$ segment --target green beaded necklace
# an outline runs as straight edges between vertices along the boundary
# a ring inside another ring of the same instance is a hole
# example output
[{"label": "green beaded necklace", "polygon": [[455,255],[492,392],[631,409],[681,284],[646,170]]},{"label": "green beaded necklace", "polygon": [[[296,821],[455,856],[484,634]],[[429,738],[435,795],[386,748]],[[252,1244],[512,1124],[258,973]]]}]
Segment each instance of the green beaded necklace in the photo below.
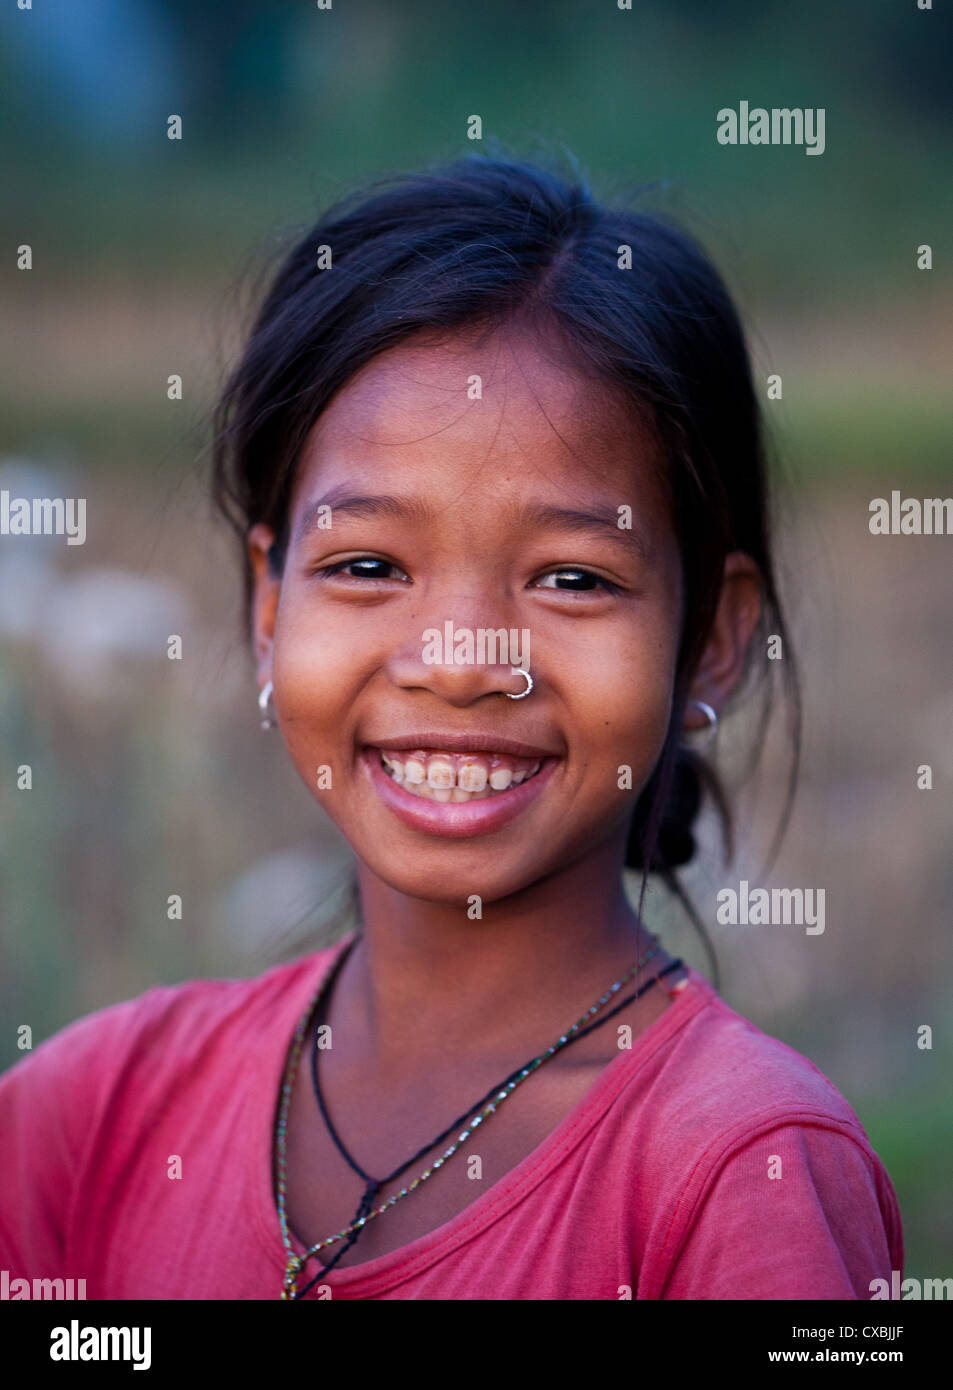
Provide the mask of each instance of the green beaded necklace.
[{"label": "green beaded necklace", "polygon": [[[589,1019],[603,1008],[618,992],[660,949],[658,941],[548,1049],[509,1077],[467,1112],[478,1110],[452,1145],[421,1174],[378,1207],[365,1211],[366,1197],[358,1210],[363,1213],[341,1231],[318,1242],[301,1255],[294,1253],[286,1213],[286,1129],[292,1089],[304,1040],[314,1014],[354,944],[347,948],[312,996],[297,1026],[284,1074],[276,1133],[277,1206],[283,1241],[287,1254],[286,1268],[280,1298],[287,1301],[299,1299],[312,1285],[301,1291],[297,1288],[298,1276],[308,1261],[319,1251],[348,1237],[356,1238],[367,1222],[382,1214],[425,1182],[454,1154],[473,1132],[529,1075],[563,1048],[583,1035],[580,1031]],[[596,1024],[585,1029],[586,1034],[638,998],[663,976],[683,966],[681,960],[676,960],[646,983]],[[427,1147],[433,1147],[455,1129],[461,1121],[457,1121]]]}]

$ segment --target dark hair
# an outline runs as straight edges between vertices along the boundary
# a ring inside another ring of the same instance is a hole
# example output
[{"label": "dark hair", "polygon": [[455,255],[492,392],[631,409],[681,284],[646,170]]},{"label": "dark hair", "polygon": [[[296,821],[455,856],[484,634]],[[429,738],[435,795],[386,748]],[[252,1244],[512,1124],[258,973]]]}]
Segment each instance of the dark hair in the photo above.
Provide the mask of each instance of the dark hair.
[{"label": "dark hair", "polygon": [[[649,872],[657,872],[683,904],[711,951],[709,939],[675,873],[696,851],[692,828],[706,789],[720,812],[727,855],[731,854],[732,820],[720,780],[705,758],[679,741],[690,681],[709,636],[728,551],[743,550],[758,564],[762,579],[762,616],[749,650],[748,672],[781,667],[794,701],[794,756],[787,800],[772,852],[783,834],[792,802],[800,742],[800,706],[794,657],[783,619],[771,557],[764,440],[744,334],[728,290],[697,241],[663,215],[597,203],[575,166],[569,182],[535,163],[472,154],[443,166],[375,180],[337,201],[286,253],[262,302],[240,361],[229,376],[215,410],[212,447],[214,499],[240,535],[245,571],[246,622],[253,580],[244,544],[251,524],[264,521],[277,535],[269,562],[280,574],[288,538],[289,502],[297,461],[309,430],[334,393],[367,361],[422,330],[455,330],[470,324],[492,326],[525,315],[559,329],[584,371],[623,392],[651,422],[668,466],[667,484],[683,566],[685,607],[671,722],[659,761],[634,810],[625,865],[642,870],[643,897]],[[766,662],[764,640],[770,632],[782,638],[784,661]],[[331,247],[333,270],[316,268],[320,247]],[[757,742],[759,752],[770,710],[765,702]],[[632,268],[619,266],[627,246]]]}]

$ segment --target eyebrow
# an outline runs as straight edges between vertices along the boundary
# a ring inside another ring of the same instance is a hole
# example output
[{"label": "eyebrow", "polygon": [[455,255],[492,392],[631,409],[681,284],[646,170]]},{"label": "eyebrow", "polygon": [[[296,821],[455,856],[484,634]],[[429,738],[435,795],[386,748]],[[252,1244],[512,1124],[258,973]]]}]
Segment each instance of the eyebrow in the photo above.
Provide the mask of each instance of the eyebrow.
[{"label": "eyebrow", "polygon": [[[631,528],[619,528],[619,513],[608,508],[583,509],[558,507],[540,503],[520,503],[515,510],[514,519],[519,529],[562,530],[613,542],[629,551],[634,549],[642,559],[648,561],[654,552],[646,534],[633,515]],[[295,531],[296,540],[303,540],[313,531],[327,529],[320,526],[322,508],[331,507],[332,520],[344,516],[364,520],[384,518],[428,525],[433,517],[432,510],[422,499],[385,495],[346,494],[340,489],[335,489],[306,507]]]},{"label": "eyebrow", "polygon": [[322,519],[322,508],[330,507],[332,518],[347,516],[357,519],[371,519],[386,518],[398,520],[413,520],[425,525],[431,518],[431,510],[421,500],[385,495],[344,494],[341,489],[335,489],[308,506],[303,513],[295,532],[295,539],[303,539],[313,531],[327,529],[320,524]]},{"label": "eyebrow", "polygon": [[633,514],[631,528],[620,528],[619,513],[609,508],[583,509],[561,508],[546,504],[523,504],[518,511],[518,519],[521,526],[564,530],[606,541],[610,540],[628,550],[635,549],[643,560],[649,560],[654,550]]}]

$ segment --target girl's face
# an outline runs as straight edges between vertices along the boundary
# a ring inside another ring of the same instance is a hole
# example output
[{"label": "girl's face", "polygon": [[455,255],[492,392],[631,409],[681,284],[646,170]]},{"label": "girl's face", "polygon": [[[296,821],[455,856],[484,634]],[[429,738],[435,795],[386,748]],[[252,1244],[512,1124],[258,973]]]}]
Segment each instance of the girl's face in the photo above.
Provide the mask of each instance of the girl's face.
[{"label": "girl's face", "polygon": [[[367,866],[393,889],[418,898],[466,904],[471,893],[493,902],[563,868],[614,835],[622,846],[630,813],[661,752],[669,723],[682,612],[679,552],[659,478],[656,446],[625,404],[513,328],[433,346],[418,337],[373,359],[342,388],[317,420],[302,453],[292,499],[287,557],[280,581],[269,573],[265,557],[274,535],[262,525],[250,532],[250,553],[256,574],[255,633],[260,683],[273,679],[276,717],[296,770]],[[479,632],[502,630],[516,646],[480,657]],[[527,686],[510,668],[527,655],[535,689],[523,700],[506,699]],[[424,775],[425,785],[396,782],[382,764],[382,751],[405,777]]]}]

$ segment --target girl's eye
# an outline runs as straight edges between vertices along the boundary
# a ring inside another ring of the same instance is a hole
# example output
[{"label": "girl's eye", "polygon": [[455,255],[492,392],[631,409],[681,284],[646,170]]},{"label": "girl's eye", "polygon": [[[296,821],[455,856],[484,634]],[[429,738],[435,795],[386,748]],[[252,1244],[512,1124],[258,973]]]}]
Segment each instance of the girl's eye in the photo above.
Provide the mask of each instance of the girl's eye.
[{"label": "girl's eye", "polygon": [[[600,586],[609,592],[618,592],[618,587],[600,576],[582,569],[568,568],[546,574],[538,582],[539,586],[556,588],[560,591],[579,592],[593,592],[595,588]],[[547,584],[548,580],[567,581],[561,584]]]},{"label": "girl's eye", "polygon": [[393,570],[405,580],[409,578],[404,571],[391,562],[371,557],[361,557],[335,563],[314,572],[322,576],[330,576],[348,571],[357,571],[347,576],[355,579],[378,580],[390,578],[384,571]]},{"label": "girl's eye", "polygon": [[[342,574],[349,578],[360,580],[379,581],[395,578],[409,582],[409,576],[392,562],[373,557],[359,557],[348,560],[343,560],[315,571],[315,576],[326,577]],[[613,593],[618,592],[618,587],[602,577],[584,569],[567,568],[546,574],[537,582],[540,587],[554,588],[561,592],[593,592],[600,589]]]}]

